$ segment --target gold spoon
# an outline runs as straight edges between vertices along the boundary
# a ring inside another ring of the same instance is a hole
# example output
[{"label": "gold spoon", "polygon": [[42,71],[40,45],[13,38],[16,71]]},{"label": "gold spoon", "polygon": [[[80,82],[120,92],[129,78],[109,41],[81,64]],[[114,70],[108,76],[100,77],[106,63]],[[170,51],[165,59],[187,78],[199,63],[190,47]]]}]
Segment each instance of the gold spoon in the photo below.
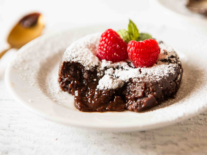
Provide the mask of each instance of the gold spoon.
[{"label": "gold spoon", "polygon": [[40,13],[32,13],[23,17],[13,28],[10,32],[7,38],[7,43],[9,44],[9,48],[1,52],[0,53],[0,60],[4,54],[9,50],[12,48],[14,48],[18,49],[30,41],[41,35],[42,32],[44,28],[45,24],[43,17]]}]

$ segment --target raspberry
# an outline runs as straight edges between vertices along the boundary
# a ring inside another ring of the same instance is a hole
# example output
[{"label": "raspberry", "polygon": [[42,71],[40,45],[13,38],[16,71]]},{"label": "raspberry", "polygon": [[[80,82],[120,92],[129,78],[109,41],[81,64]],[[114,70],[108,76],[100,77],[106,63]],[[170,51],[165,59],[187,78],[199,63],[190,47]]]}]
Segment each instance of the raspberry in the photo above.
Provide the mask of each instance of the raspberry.
[{"label": "raspberry", "polygon": [[119,35],[114,30],[110,29],[109,29],[105,31],[101,36],[98,47],[97,56],[100,60],[105,59],[105,60],[114,62],[123,61],[127,59],[128,58],[127,49],[127,43],[125,43]]},{"label": "raspberry", "polygon": [[127,52],[129,57],[133,63],[135,67],[149,67],[153,65],[154,65],[158,58],[158,56],[160,52],[160,48],[156,40],[152,39],[147,39],[149,40],[139,41],[138,42],[133,40],[128,43]]}]

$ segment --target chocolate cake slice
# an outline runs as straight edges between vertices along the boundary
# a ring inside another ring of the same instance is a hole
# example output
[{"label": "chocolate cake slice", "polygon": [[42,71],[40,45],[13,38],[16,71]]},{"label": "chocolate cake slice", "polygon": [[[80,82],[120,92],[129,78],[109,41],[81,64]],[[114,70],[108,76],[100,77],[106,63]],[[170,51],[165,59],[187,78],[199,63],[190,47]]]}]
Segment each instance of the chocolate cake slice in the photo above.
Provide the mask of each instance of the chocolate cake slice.
[{"label": "chocolate cake slice", "polygon": [[174,50],[166,45],[162,41],[158,42],[161,50],[157,62],[152,67],[144,68],[135,68],[131,61],[113,63],[105,60],[100,61],[96,56],[96,52],[101,34],[91,34],[75,42],[65,51],[59,73],[59,82],[62,90],[74,95],[75,105],[76,108],[82,111],[98,112],[109,111],[121,111],[128,110],[136,112],[146,110],[161,103],[165,100],[174,96],[178,90],[181,82],[183,70],[178,56]]}]

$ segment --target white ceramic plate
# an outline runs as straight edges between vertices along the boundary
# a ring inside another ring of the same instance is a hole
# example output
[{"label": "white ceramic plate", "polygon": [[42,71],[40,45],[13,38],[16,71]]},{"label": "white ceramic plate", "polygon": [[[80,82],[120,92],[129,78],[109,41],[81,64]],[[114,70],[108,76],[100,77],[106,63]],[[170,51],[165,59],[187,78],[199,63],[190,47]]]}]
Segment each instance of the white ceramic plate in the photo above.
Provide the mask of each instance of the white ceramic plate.
[{"label": "white ceramic plate", "polygon": [[59,91],[59,87],[57,82],[59,65],[63,51],[75,40],[87,34],[98,32],[102,32],[108,28],[112,28],[117,29],[125,27],[127,23],[107,24],[100,26],[94,26],[71,29],[60,31],[60,32],[43,36],[31,42],[19,50],[17,56],[7,69],[6,74],[6,81],[8,89],[17,101],[33,112],[47,119],[68,125],[87,128],[111,131],[125,131],[146,130],[160,127],[172,124],[183,120],[193,116],[207,109],[207,84],[206,80],[207,74],[207,46],[206,41],[207,39],[195,34],[163,26],[158,26],[136,22],[141,31],[146,31],[163,40],[173,47],[178,51],[182,61],[184,69],[183,81],[180,89],[175,99],[168,100],[159,106],[147,112],[140,113],[130,112],[117,112],[91,113],[81,112],[74,108],[72,96],[64,92]]}]

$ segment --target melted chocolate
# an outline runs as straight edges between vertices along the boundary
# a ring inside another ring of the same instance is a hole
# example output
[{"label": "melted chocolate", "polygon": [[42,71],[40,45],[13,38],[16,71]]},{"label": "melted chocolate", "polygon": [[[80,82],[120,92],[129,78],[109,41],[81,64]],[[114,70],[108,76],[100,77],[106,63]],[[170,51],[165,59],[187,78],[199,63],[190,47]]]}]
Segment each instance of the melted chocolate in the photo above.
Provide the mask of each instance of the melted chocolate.
[{"label": "melted chocolate", "polygon": [[129,79],[129,82],[125,82],[124,86],[120,88],[114,89],[101,90],[96,88],[101,77],[98,77],[96,68],[93,68],[93,70],[86,70],[84,66],[79,63],[75,62],[63,62],[63,63],[60,69],[59,82],[62,90],[74,95],[75,105],[76,108],[82,111],[88,111],[92,112],[96,111],[100,112],[107,111],[121,111],[128,110],[137,112],[145,110],[157,105],[168,98],[174,97],[179,88],[182,77],[183,70],[181,65],[182,64],[178,63],[179,67],[177,67],[176,71],[175,76],[171,76],[165,77],[158,81],[152,81],[141,79],[135,78]]},{"label": "melted chocolate", "polygon": [[39,17],[41,15],[38,13],[33,13],[31,14],[30,14],[24,17],[20,20],[20,24],[25,28],[30,28],[36,25]]}]

